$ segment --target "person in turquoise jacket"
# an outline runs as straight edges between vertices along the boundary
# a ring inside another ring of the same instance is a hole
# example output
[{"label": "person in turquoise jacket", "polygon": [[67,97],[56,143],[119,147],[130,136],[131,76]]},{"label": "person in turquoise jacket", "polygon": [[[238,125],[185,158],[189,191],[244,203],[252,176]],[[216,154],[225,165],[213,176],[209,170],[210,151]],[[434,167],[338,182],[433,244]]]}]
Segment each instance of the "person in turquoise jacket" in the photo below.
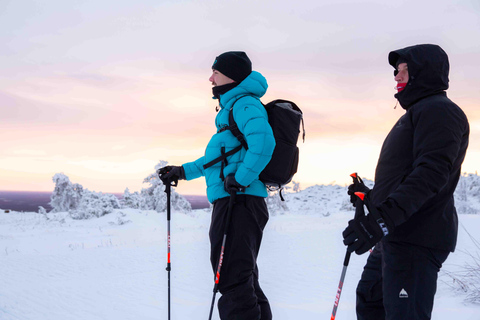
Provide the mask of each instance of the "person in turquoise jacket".
[{"label": "person in turquoise jacket", "polygon": [[[216,271],[221,249],[230,193],[234,192],[238,195],[232,211],[224,253],[218,290],[222,295],[218,302],[218,308],[221,319],[236,319],[240,320],[273,319],[268,300],[259,285],[257,259],[264,229],[269,216],[264,197],[268,196],[265,185],[259,179],[259,175],[271,159],[275,145],[275,141],[272,130],[268,122],[267,112],[259,99],[264,95],[268,87],[266,79],[258,72],[252,70],[252,63],[244,51],[230,51],[217,56],[212,67],[213,72],[209,80],[212,84],[214,99],[218,99],[219,107],[215,122],[217,132],[212,136],[203,156],[196,160],[179,166],[168,166],[159,170],[163,181],[182,179],[190,180],[205,176],[207,187],[207,198],[213,205],[212,219],[209,233],[211,245],[211,262],[214,273]],[[221,161],[211,166],[205,165],[237,147],[241,144],[230,130],[224,130],[229,124],[229,112],[232,112],[239,129],[245,138],[249,150],[243,148],[238,152],[226,157],[226,161]]]}]

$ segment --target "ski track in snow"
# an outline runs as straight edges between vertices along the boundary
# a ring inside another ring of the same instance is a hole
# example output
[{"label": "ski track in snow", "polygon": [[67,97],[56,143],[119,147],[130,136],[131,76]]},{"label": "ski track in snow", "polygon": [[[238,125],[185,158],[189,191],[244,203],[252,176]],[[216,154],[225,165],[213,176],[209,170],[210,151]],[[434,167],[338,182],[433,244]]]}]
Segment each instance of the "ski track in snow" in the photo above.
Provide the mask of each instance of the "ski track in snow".
[{"label": "ski track in snow", "polygon": [[[43,215],[35,213],[0,213],[0,320],[132,320],[167,319],[166,224],[166,213],[123,209],[100,218],[87,220],[73,220],[65,213]],[[353,211],[339,209],[344,201],[345,187],[334,190],[335,197],[328,196],[319,185],[315,194],[307,189],[301,196],[290,194],[289,211],[274,213],[266,227],[258,261],[261,285],[270,300],[275,319],[328,319],[331,315],[345,254],[341,233],[353,215]],[[172,301],[172,320],[207,319],[213,292],[213,273],[210,266],[208,231],[211,211],[203,209],[186,213],[172,212],[171,231],[172,270],[171,275]],[[441,271],[434,309],[433,319],[480,319],[480,306],[464,303],[464,296],[449,286],[451,279]],[[355,319],[355,289],[367,257],[352,255],[348,268],[336,319]],[[442,270],[456,271],[469,259],[465,251],[475,252],[475,247],[461,225],[459,231],[458,250],[449,257]],[[480,227],[480,215],[460,215],[460,222],[473,236]],[[215,308],[213,319],[219,319]]]}]

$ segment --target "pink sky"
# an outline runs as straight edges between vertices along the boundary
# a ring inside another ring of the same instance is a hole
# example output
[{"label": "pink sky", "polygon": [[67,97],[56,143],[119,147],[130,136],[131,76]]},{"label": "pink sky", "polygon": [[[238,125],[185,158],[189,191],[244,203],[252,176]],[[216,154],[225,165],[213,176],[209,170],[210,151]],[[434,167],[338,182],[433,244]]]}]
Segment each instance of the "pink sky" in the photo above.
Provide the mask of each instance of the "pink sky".
[{"label": "pink sky", "polygon": [[[245,50],[251,59],[254,69],[265,75],[270,86],[263,102],[281,98],[296,101],[305,113],[306,142],[300,145],[300,167],[295,179],[302,187],[333,182],[341,184],[349,182],[349,174],[354,171],[372,179],[380,147],[389,130],[404,111],[399,105],[395,110],[393,73],[387,61],[388,51],[419,43],[437,43],[449,54],[451,67],[449,97],[463,108],[471,123],[471,143],[462,171],[474,173],[480,168],[480,115],[478,109],[480,98],[480,48],[476,39],[480,39],[480,4],[476,1],[436,1],[433,8],[431,1],[321,1],[296,2],[252,1],[190,1],[170,2],[144,1],[140,4],[131,3],[83,1],[73,5],[58,1],[22,3],[4,2],[0,5],[0,20],[4,27],[0,32],[0,111],[0,190],[52,191],[54,186],[51,177],[60,171],[90,190],[109,192],[137,191],[141,189],[143,179],[152,172],[160,159],[179,164],[200,158],[210,137],[214,133],[215,101],[211,99],[210,68],[216,55],[229,50]],[[202,178],[192,182],[185,182],[177,189],[181,194],[204,194],[205,186]]]}]

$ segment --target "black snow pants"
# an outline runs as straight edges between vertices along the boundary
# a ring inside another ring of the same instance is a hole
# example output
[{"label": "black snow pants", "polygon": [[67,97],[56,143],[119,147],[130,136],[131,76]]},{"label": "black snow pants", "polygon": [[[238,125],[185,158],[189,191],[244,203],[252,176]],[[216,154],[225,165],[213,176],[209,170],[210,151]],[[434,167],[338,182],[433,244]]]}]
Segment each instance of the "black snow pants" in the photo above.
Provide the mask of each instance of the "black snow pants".
[{"label": "black snow pants", "polygon": [[399,242],[390,242],[383,240],[377,244],[375,248],[369,256],[357,288],[357,320],[379,320],[383,319],[392,320],[417,320],[430,319],[432,311],[437,285],[437,276],[442,265],[449,255],[449,251],[427,248]]},{"label": "black snow pants", "polygon": [[[217,303],[221,320],[271,320],[272,316],[269,303],[258,282],[258,268],[256,262],[265,226],[268,220],[268,212],[264,198],[246,195],[237,195],[235,204],[232,211],[225,247],[218,288],[222,295]],[[211,261],[214,274],[216,271],[223,238],[225,222],[230,198],[221,198],[214,203],[212,218],[209,235],[211,244]]]}]

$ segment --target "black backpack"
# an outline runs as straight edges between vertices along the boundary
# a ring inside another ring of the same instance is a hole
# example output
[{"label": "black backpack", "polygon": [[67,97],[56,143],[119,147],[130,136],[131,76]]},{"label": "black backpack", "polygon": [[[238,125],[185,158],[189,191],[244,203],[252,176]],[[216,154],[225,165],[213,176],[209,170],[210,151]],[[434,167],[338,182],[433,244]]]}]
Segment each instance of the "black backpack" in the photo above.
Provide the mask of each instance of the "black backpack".
[{"label": "black backpack", "polygon": [[[303,121],[303,114],[299,107],[293,102],[286,100],[277,99],[264,105],[268,115],[268,121],[272,129],[276,144],[271,160],[260,174],[259,179],[266,185],[269,190],[280,190],[280,198],[284,200],[281,194],[281,189],[290,182],[297,171],[299,158],[299,150],[297,146],[298,136],[300,132],[300,124],[302,125],[303,135],[303,142],[305,139],[305,133]],[[233,111],[229,115],[229,126],[222,128],[219,132],[226,130],[230,130],[234,136],[238,139],[241,144],[237,147],[225,153],[224,147],[221,151],[222,155],[215,159],[204,165],[204,169],[208,168],[222,160],[221,178],[223,181],[223,168],[228,164],[226,158],[244,148],[248,151],[248,146],[233,117]],[[241,98],[241,97],[236,100],[234,104]],[[234,106],[230,109],[232,111]]]}]

